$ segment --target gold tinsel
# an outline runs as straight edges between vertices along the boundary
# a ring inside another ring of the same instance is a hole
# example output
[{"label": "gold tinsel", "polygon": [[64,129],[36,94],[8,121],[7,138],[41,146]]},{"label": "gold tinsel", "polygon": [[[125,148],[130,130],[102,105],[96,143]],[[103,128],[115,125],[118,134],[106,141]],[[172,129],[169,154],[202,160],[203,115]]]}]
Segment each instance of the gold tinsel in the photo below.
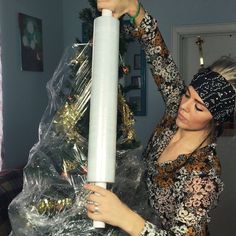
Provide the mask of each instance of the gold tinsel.
[{"label": "gold tinsel", "polygon": [[135,123],[134,119],[133,114],[130,109],[125,98],[121,93],[119,89],[118,100],[118,108],[122,115],[122,128],[124,139],[123,143],[130,143],[135,140],[135,136],[134,123]]},{"label": "gold tinsel", "polygon": [[44,214],[48,215],[53,214],[56,212],[60,212],[64,210],[68,207],[71,207],[73,203],[72,199],[68,198],[60,199],[57,200],[51,199],[44,198],[46,199],[41,199],[36,208],[40,214]]},{"label": "gold tinsel", "polygon": [[[67,136],[67,137],[70,141],[72,140],[76,140],[78,136],[78,135],[77,131],[75,127],[78,120],[82,117],[79,110],[78,109],[78,102],[79,98],[76,94],[74,98],[74,103],[72,103],[66,102],[64,106],[58,111],[57,116],[54,121],[55,125],[56,124],[59,131],[63,131]],[[122,129],[124,140],[124,142],[131,142],[135,140],[135,131],[133,127],[135,122],[133,116],[133,114],[130,109],[124,97],[119,90],[118,99],[118,108],[122,115]]]},{"label": "gold tinsel", "polygon": [[[68,99],[62,107],[58,110],[53,122],[58,133],[61,133],[65,135],[67,142],[71,142],[75,144],[80,142],[79,137],[78,131],[76,129],[76,124],[83,116],[88,107],[87,104],[89,100],[90,96],[91,79],[85,78],[77,78],[76,76],[75,80],[80,79],[83,84],[78,90],[75,90],[77,94],[74,94],[72,99]],[[122,127],[123,139],[122,143],[128,144],[135,140],[134,121],[133,114],[130,109],[124,97],[119,88],[118,97],[118,108],[122,116]],[[72,205],[73,201],[69,198],[55,200],[44,198],[37,204],[36,208],[40,214],[53,214],[59,212]],[[68,172],[77,168],[81,168],[84,173],[86,173],[86,163],[83,159],[80,163],[76,157],[72,160],[63,160],[63,169],[62,176],[68,178],[69,182],[69,176]],[[81,55],[77,55],[71,62],[70,65],[78,67],[81,71],[81,66],[84,66],[84,62],[85,58],[80,58]],[[75,152],[82,152],[76,149]]]},{"label": "gold tinsel", "polygon": [[56,126],[59,132],[61,132],[65,133],[67,137],[70,141],[72,140],[76,140],[78,136],[78,134],[75,127],[76,127],[76,123],[77,123],[80,117],[80,111],[78,108],[77,102],[79,99],[78,95],[76,95],[74,96],[75,102],[73,103],[66,102],[65,105],[58,110],[56,118],[54,119],[54,123],[57,124]]}]

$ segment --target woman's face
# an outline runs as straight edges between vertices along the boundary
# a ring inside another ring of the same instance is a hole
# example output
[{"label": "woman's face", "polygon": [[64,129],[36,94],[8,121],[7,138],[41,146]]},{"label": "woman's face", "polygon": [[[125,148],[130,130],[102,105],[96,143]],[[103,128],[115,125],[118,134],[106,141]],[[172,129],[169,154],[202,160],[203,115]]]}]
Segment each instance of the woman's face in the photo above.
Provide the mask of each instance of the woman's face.
[{"label": "woman's face", "polygon": [[182,98],[178,112],[176,123],[178,127],[187,130],[192,131],[209,130],[210,126],[210,121],[212,120],[212,116],[210,112],[206,107],[204,103],[192,86],[189,86],[186,91]]}]

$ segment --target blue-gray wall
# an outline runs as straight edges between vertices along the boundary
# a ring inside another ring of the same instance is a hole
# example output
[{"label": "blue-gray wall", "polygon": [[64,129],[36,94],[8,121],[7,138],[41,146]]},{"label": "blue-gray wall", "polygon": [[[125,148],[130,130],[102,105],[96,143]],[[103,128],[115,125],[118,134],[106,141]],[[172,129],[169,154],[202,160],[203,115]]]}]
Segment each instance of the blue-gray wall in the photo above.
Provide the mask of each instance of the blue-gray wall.
[{"label": "blue-gray wall", "polygon": [[63,6],[63,27],[64,43],[64,47],[66,47],[72,44],[75,40],[75,38],[80,38],[78,39],[82,40],[81,29],[81,21],[79,18],[79,12],[83,9],[87,7],[89,7],[88,1],[86,0],[62,0]]},{"label": "blue-gray wall", "polygon": [[[61,56],[63,49],[63,32],[62,9],[62,2],[57,0],[5,0],[0,0],[0,22],[2,37],[2,57],[3,79],[3,113],[4,143],[5,151],[4,156],[6,168],[11,168],[23,165],[27,162],[29,151],[38,138],[38,128],[40,120],[47,104],[47,94],[45,86],[47,82],[51,77]],[[35,72],[21,71],[20,46],[20,42],[17,13],[19,12],[42,19],[43,34],[44,72]]]}]

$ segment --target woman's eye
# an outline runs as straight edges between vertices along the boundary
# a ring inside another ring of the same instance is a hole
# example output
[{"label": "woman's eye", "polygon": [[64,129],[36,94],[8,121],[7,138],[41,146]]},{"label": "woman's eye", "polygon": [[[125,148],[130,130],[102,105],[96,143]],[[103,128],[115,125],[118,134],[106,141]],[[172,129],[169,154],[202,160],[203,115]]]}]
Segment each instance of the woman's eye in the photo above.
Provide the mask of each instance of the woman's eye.
[{"label": "woman's eye", "polygon": [[200,112],[204,111],[201,109],[196,105],[195,105],[195,109],[198,111],[202,111]]}]

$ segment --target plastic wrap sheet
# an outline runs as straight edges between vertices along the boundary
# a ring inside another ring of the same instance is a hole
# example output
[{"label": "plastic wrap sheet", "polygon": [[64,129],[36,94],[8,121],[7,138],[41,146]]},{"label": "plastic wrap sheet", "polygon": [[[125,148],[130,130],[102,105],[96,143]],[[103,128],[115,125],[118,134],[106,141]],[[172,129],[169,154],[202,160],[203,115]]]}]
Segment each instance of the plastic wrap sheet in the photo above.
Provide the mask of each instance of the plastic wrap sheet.
[{"label": "plastic wrap sheet", "polygon": [[[30,151],[28,163],[24,170],[24,179],[23,190],[12,202],[9,207],[9,215],[12,227],[12,231],[11,235],[20,236],[44,236],[48,235],[52,236],[105,235],[125,235],[119,229],[109,226],[104,229],[93,229],[92,222],[87,216],[85,207],[86,199],[88,193],[82,186],[86,182],[87,168],[87,145],[90,90],[91,82],[91,44],[84,45],[75,44],[68,49],[61,60],[59,65],[52,78],[47,85],[49,97],[49,103],[41,120],[39,127],[39,140]],[[127,144],[127,139],[134,143],[133,137],[133,131],[129,129],[133,124],[129,118],[129,122],[124,126],[124,122],[121,122],[121,130],[126,131],[126,136],[121,134],[117,139],[117,145],[119,149],[117,153],[116,183],[110,187],[118,194],[118,196],[132,208],[140,213],[148,210],[143,202],[147,200],[145,188],[140,183],[143,173],[143,165],[139,158],[142,147],[130,148]],[[127,104],[122,104],[123,111],[127,110]],[[127,117],[127,114],[120,120],[124,121]],[[126,150],[121,148],[126,146]]]}]

